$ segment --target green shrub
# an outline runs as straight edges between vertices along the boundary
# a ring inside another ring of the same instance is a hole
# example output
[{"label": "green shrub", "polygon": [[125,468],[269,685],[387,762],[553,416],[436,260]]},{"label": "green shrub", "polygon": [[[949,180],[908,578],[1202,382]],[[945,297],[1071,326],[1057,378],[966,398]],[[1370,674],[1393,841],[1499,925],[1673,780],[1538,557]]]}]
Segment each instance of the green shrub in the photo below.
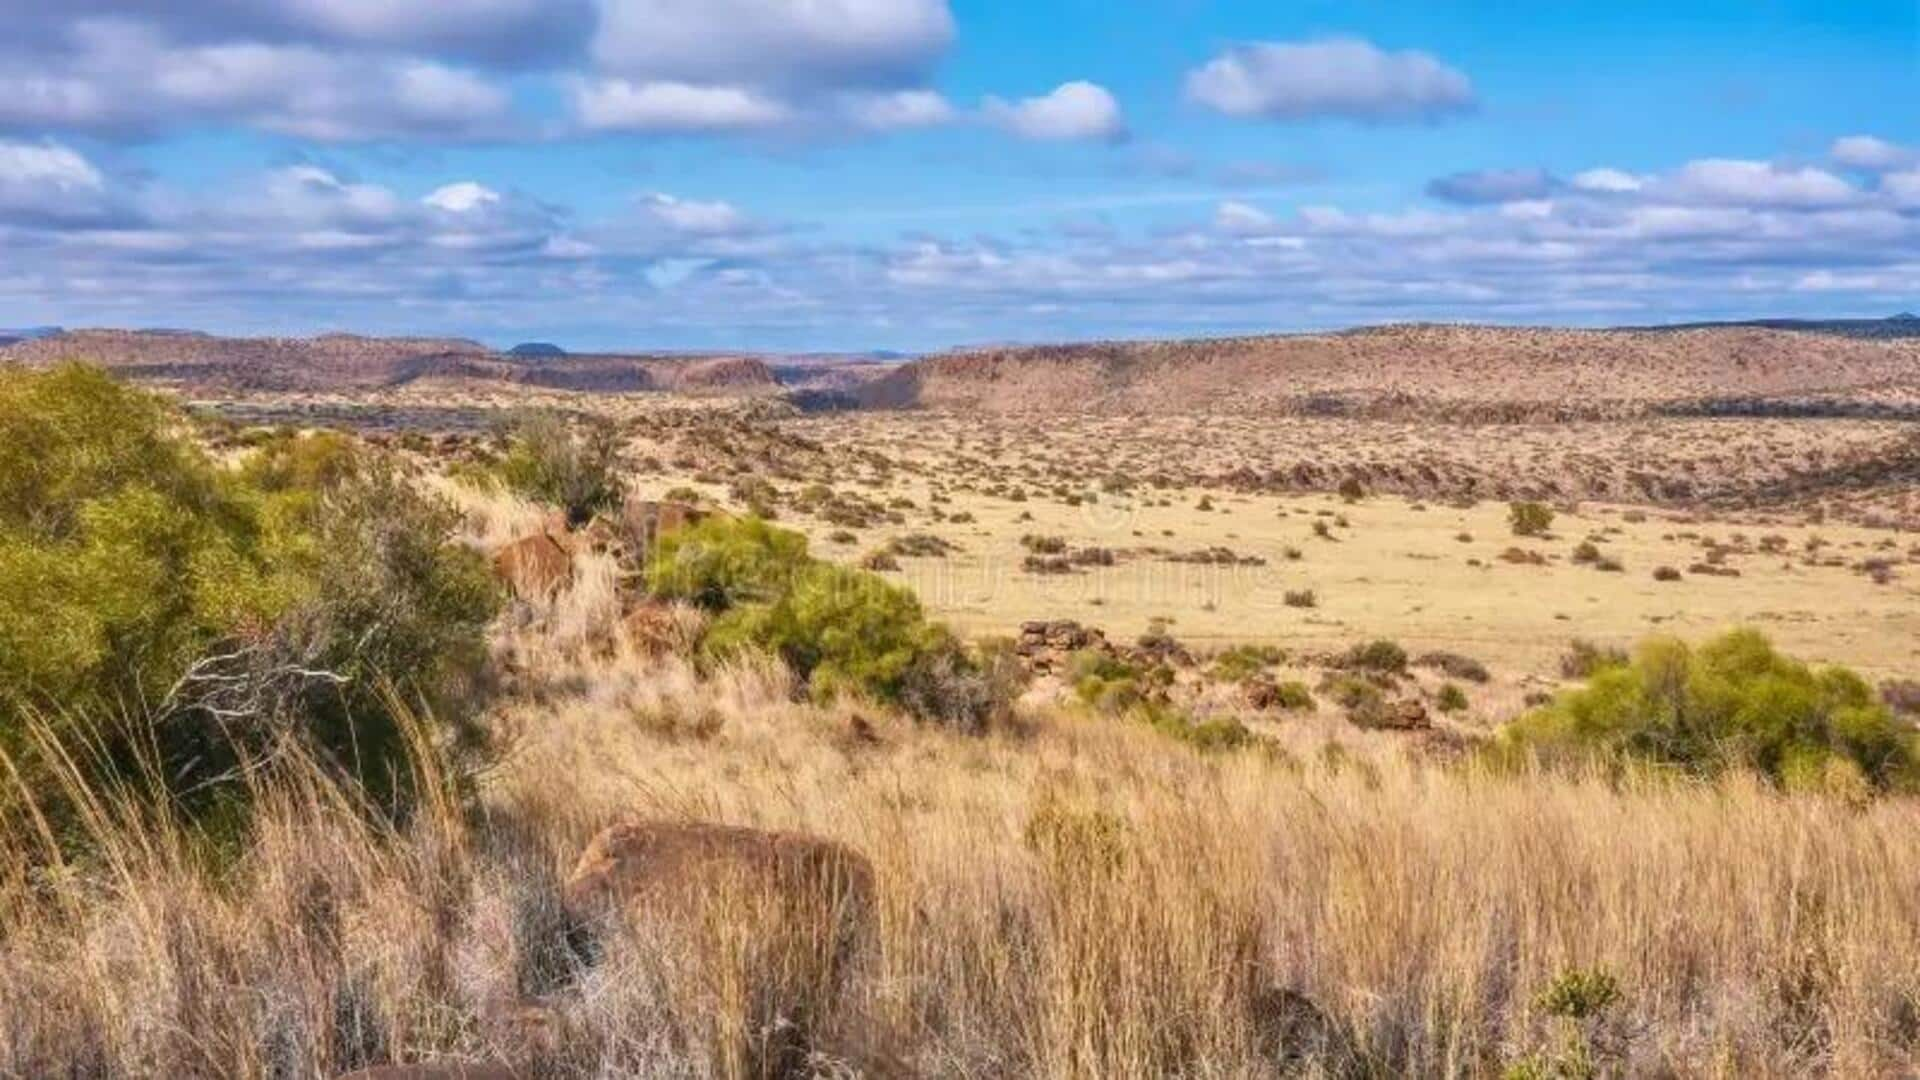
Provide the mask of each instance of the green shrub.
[{"label": "green shrub", "polygon": [[1642,643],[1630,665],[1600,665],[1583,688],[1567,692],[1512,724],[1502,738],[1507,747],[1551,757],[1594,756],[1648,761],[1708,776],[1732,767],[1752,768],[1792,790],[1825,790],[1838,793],[1911,789],[1917,780],[1915,736],[1901,726],[1864,680],[1845,668],[1813,668],[1777,653],[1763,635],[1751,630],[1735,630],[1694,649],[1675,639],[1657,638]]},{"label": "green shrub", "polygon": [[1463,689],[1456,684],[1450,682],[1442,685],[1437,693],[1436,706],[1442,713],[1456,713],[1466,710],[1470,703]]},{"label": "green shrub", "polygon": [[386,463],[337,435],[267,438],[237,470],[217,466],[193,444],[179,414],[151,395],[122,386],[97,370],[72,365],[43,372],[0,370],[0,743],[38,799],[61,785],[42,783],[54,742],[84,741],[83,780],[157,778],[191,811],[236,793],[235,770],[290,736],[360,775],[379,797],[399,793],[389,752],[402,737],[384,685],[389,677],[432,703],[447,699],[474,671],[496,602],[492,579],[480,557],[451,543],[455,514],[419,494]]},{"label": "green shrub", "polygon": [[1540,536],[1549,532],[1555,516],[1551,508],[1540,502],[1518,501],[1509,504],[1509,523],[1514,536]]},{"label": "green shrub", "polygon": [[904,707],[921,718],[969,730],[981,730],[1006,712],[1018,686],[1005,664],[994,658],[972,655],[942,626],[928,621],[915,595],[875,575],[811,558],[805,537],[754,518],[714,517],[664,537],[647,574],[650,588],[661,597],[686,600],[718,614],[702,639],[702,652],[716,659],[755,649],[779,656],[819,700],[849,692]]},{"label": "green shrub", "polygon": [[1403,674],[1407,670],[1409,658],[1404,648],[1390,640],[1381,639],[1353,646],[1339,658],[1336,666],[1391,675]]},{"label": "green shrub", "polygon": [[804,535],[771,525],[762,519],[715,516],[662,537],[646,574],[650,591],[663,598],[684,600],[716,613],[747,603],[771,603],[785,594],[804,569],[813,563]]},{"label": "green shrub", "polygon": [[1620,1000],[1621,993],[1617,980],[1608,972],[1598,969],[1570,969],[1559,974],[1537,997],[1536,1004],[1540,1010],[1552,1016],[1573,1020],[1586,1020],[1602,1014]]},{"label": "green shrub", "polygon": [[1259,674],[1268,667],[1282,662],[1286,656],[1282,650],[1272,646],[1240,645],[1228,649],[1216,656],[1211,673],[1215,679],[1224,682],[1240,682]]},{"label": "green shrub", "polygon": [[899,701],[908,671],[924,656],[956,647],[944,630],[927,622],[916,598],[908,591],[891,585],[873,575],[818,561],[802,568],[786,592],[771,602],[737,606],[722,615],[710,626],[704,647],[721,656],[749,646],[775,652],[823,699],[847,690],[886,701]]},{"label": "green shrub", "polygon": [[498,467],[506,486],[526,498],[563,509],[572,525],[583,525],[596,514],[618,508],[625,494],[621,476],[619,432],[612,423],[600,417],[586,416],[571,418],[556,410],[535,410],[521,414],[511,422],[507,435],[508,448]]},{"label": "green shrub", "polygon": [[1145,674],[1138,668],[1106,653],[1088,650],[1077,653],[1069,659],[1067,677],[1080,701],[1102,712],[1119,713],[1140,704],[1146,699]]},{"label": "green shrub", "polygon": [[1273,698],[1273,706],[1286,711],[1306,711],[1315,708],[1315,701],[1310,689],[1302,682],[1295,680],[1289,680],[1280,683],[1276,686]]},{"label": "green shrub", "polygon": [[1148,702],[1131,709],[1129,715],[1164,735],[1184,743],[1203,753],[1243,749],[1258,744],[1262,739],[1237,719],[1225,716],[1198,718],[1165,704]]}]

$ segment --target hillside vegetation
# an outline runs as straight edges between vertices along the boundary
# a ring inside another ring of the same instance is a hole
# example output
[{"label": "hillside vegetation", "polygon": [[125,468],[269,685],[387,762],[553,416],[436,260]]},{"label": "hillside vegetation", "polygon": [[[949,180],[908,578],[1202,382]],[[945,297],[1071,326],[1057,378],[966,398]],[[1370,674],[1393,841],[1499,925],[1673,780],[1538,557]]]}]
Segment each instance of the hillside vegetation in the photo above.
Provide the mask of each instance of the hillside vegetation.
[{"label": "hillside vegetation", "polygon": [[[1011,642],[957,638],[907,588],[833,558],[783,522],[685,504],[688,525],[638,544],[615,533],[661,477],[546,417],[501,435],[496,470],[443,471],[429,452],[333,435],[220,430],[217,453],[181,411],[90,368],[0,374],[0,1076],[326,1077],[393,1062],[431,1062],[521,1076],[1556,1077],[1651,1075],[1898,1077],[1920,1063],[1920,821],[1913,724],[1843,666],[1807,667],[1748,630],[1693,644],[1651,637],[1634,653],[1574,648],[1558,694],[1517,703],[1504,727],[1470,721],[1504,675],[1472,657],[1365,635],[1326,655],[1249,645],[1193,652],[1164,623],[1127,645],[1067,620],[1042,621]],[[858,522],[893,511],[830,489],[788,495],[740,478],[737,503]],[[529,540],[557,554],[550,588],[494,583],[483,558]],[[1027,552],[1099,571],[1101,559],[1034,531]],[[935,536],[896,545],[937,559]]]},{"label": "hillside vegetation", "polygon": [[1417,325],[1269,337],[1051,345],[962,351],[918,360],[859,390],[863,403],[875,408],[920,408],[989,413],[1113,413],[1360,417],[1376,419],[1504,420],[1632,417],[1668,409],[1708,412],[1716,403],[1745,402],[1747,410],[1818,411],[1819,402],[1841,415],[1874,415],[1873,401],[1906,416],[1920,415],[1920,338],[1867,338],[1743,326],[1664,330],[1583,330],[1479,326]]}]

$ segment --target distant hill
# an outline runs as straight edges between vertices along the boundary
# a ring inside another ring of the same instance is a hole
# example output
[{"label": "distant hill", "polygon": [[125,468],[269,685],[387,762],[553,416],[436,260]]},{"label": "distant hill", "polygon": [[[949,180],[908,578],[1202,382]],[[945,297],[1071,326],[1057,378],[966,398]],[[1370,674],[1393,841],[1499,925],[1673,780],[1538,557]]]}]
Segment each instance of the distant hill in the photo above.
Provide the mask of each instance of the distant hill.
[{"label": "distant hill", "polygon": [[1207,340],[1120,342],[979,349],[944,354],[912,362],[858,388],[861,407],[1023,413],[1085,411],[1135,413],[1167,412],[1420,418],[1540,419],[1632,415],[1657,411],[1764,412],[1771,409],[1854,410],[1863,415],[1920,415],[1920,335],[1816,332],[1749,325],[1646,329],[1586,330],[1448,325],[1399,325],[1331,333]]},{"label": "distant hill", "polygon": [[1645,330],[1666,331],[1717,328],[1754,328],[1783,330],[1861,338],[1920,338],[1920,317],[1910,312],[1903,312],[1890,317],[1878,319],[1759,319],[1732,321],[1671,324],[1636,328]]},{"label": "distant hill", "polygon": [[75,359],[98,364],[130,378],[192,389],[231,392],[353,392],[391,388],[429,379],[478,381],[589,391],[771,394],[779,391],[769,367],[756,358],[727,356],[571,355],[529,357],[497,352],[465,339],[385,338],[333,333],[310,338],[230,338],[191,333],[113,330],[74,330],[0,346],[0,361],[40,365]]},{"label": "distant hill", "polygon": [[509,356],[528,358],[542,358],[559,357],[567,355],[567,351],[557,345],[541,342],[528,342],[515,345],[506,351]]},{"label": "distant hill", "polygon": [[35,339],[61,333],[61,328],[56,326],[42,326],[40,327],[8,328],[0,328],[0,348],[20,341]]}]

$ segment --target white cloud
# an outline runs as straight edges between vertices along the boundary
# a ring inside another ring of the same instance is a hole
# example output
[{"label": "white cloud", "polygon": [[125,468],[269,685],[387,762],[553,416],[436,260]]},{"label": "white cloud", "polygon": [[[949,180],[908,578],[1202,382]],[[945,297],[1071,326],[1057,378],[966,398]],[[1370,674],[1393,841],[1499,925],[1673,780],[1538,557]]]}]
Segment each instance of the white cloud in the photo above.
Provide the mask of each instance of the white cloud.
[{"label": "white cloud", "polygon": [[844,103],[847,112],[860,127],[877,131],[886,131],[939,126],[954,122],[957,113],[948,100],[937,92],[926,90],[902,90],[888,93],[850,95]]},{"label": "white cloud", "polygon": [[1916,152],[1873,136],[1854,135],[1837,138],[1830,148],[1829,155],[1834,162],[1844,167],[1872,171],[1882,171],[1900,168],[1916,160]]},{"label": "white cloud", "polygon": [[88,159],[70,148],[54,143],[27,143],[0,140],[0,221],[34,221],[47,224],[94,224],[107,216],[111,210],[106,178]]},{"label": "white cloud", "polygon": [[706,132],[763,129],[786,123],[792,114],[786,105],[745,87],[699,85],[674,82],[633,83],[621,78],[577,81],[573,89],[575,110],[582,124],[591,130],[653,132]]},{"label": "white cloud", "polygon": [[1617,169],[1601,167],[1584,171],[1575,175],[1571,182],[1574,187],[1586,192],[1621,194],[1639,191],[1645,184],[1641,178]]},{"label": "white cloud", "polygon": [[248,42],[181,46],[144,27],[126,23],[85,23],[72,30],[70,50],[8,56],[0,45],[0,128],[138,132],[207,123],[239,124],[327,142],[387,138],[464,138],[503,126],[511,103],[506,92],[473,72],[426,60],[365,54],[341,54],[310,46]]},{"label": "white cloud", "polygon": [[1214,214],[1214,226],[1221,231],[1234,234],[1248,234],[1265,232],[1274,226],[1274,218],[1266,212],[1242,202],[1229,200],[1219,204]]},{"label": "white cloud", "polygon": [[1855,201],[1862,193],[1840,177],[1815,167],[1781,167],[1766,162],[1729,159],[1706,159],[1687,162],[1664,187],[1683,200],[1741,206],[1826,207]]},{"label": "white cloud", "polygon": [[1888,196],[1900,207],[1920,209],[1920,169],[1885,174],[1880,181],[1880,190]]},{"label": "white cloud", "polygon": [[991,119],[1023,138],[1038,140],[1117,140],[1125,137],[1126,129],[1119,105],[1110,93],[1099,85],[1084,80],[1061,84],[1048,94],[1012,102],[990,97],[984,109]]},{"label": "white cloud", "polygon": [[439,187],[421,200],[424,204],[449,213],[463,214],[487,207],[498,205],[501,200],[500,194],[474,181],[462,181]]},{"label": "white cloud", "polygon": [[954,22],[946,0],[598,0],[600,21],[591,46],[592,57],[603,73],[639,81],[738,84],[806,90],[869,86],[900,86],[918,83],[954,40]]},{"label": "white cloud", "polygon": [[104,177],[85,157],[67,147],[52,143],[37,144],[0,141],[0,183],[25,187],[43,187],[64,193],[97,192],[104,187]]},{"label": "white cloud", "polygon": [[652,219],[677,232],[697,235],[718,236],[742,233],[750,227],[749,219],[734,206],[724,201],[700,201],[684,200],[662,193],[651,193],[640,200],[642,208]]},{"label": "white cloud", "polygon": [[1235,46],[1188,74],[1184,88],[1189,99],[1231,116],[1289,121],[1333,116],[1371,122],[1432,121],[1471,110],[1475,104],[1474,90],[1467,76],[1427,53],[1416,51],[1387,52],[1362,39],[1338,38],[1311,42],[1262,42]]}]

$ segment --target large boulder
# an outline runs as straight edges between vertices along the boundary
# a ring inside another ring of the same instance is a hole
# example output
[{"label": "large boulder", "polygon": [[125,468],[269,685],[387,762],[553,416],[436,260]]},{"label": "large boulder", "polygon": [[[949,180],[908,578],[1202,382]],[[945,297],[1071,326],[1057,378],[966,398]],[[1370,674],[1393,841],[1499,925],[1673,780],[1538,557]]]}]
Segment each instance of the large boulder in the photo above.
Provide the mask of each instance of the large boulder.
[{"label": "large boulder", "polygon": [[[562,901],[569,916],[604,947],[633,947],[694,961],[669,966],[667,990],[697,1015],[721,1017],[745,1006],[745,1014],[715,1027],[716,1051],[732,1075],[809,1076],[810,1061],[839,1034],[861,1027],[842,1018],[858,1002],[842,991],[874,933],[874,876],[868,859],[839,843],[801,834],[695,823],[629,820],[604,829],[589,844],[565,886]],[[748,987],[746,1002],[722,991],[726,986]]]},{"label": "large boulder", "polygon": [[495,573],[516,598],[526,600],[550,600],[572,581],[574,573],[574,560],[568,546],[546,532],[513,541],[496,550],[492,559]]},{"label": "large boulder", "polygon": [[604,829],[589,843],[564,887],[563,902],[570,916],[584,921],[628,914],[651,915],[699,904],[728,886],[759,890],[814,908],[851,937],[864,932],[871,917],[873,874],[869,860],[841,843],[803,834],[721,825],[629,819]]}]

